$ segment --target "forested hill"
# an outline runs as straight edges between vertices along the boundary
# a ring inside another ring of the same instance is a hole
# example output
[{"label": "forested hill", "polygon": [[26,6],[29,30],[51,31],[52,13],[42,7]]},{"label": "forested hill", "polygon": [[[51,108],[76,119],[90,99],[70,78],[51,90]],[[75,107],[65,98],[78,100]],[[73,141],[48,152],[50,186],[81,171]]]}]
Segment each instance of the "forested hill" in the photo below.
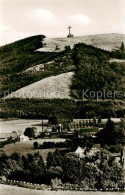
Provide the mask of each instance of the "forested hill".
[{"label": "forested hill", "polygon": [[[66,113],[68,113],[68,109],[71,105],[76,109],[76,104],[73,98],[78,99],[82,99],[82,89],[92,91],[105,90],[118,91],[116,90],[124,91],[125,75],[125,53],[124,46],[121,41],[121,47],[116,50],[111,52],[100,49],[93,46],[82,43],[76,44],[72,50],[68,45],[64,51],[58,52],[40,52],[36,50],[39,48],[44,47],[43,42],[44,36],[38,35],[40,36],[35,36],[6,45],[0,48],[0,56],[1,60],[0,69],[0,77],[1,81],[0,90],[0,96],[3,98],[4,92],[8,91],[10,93],[37,82],[49,77],[67,73],[71,72],[70,76],[73,75],[70,86],[68,86],[70,90],[72,99],[67,101],[64,96],[64,100],[54,99],[51,98],[51,101],[46,99],[45,102],[38,97],[37,100],[32,98],[28,99],[11,99],[2,100],[2,109],[0,113],[0,117],[10,117],[17,116],[16,114],[18,113],[18,117],[30,117],[35,118],[42,117],[43,110],[45,109],[47,103],[47,108],[51,107],[49,114],[53,114],[54,109],[57,109],[57,113],[54,115],[65,117]],[[122,100],[118,101],[110,101],[108,105],[104,102],[106,104],[105,108],[100,104],[98,109],[99,111],[98,115],[105,116],[124,116],[123,102]],[[88,117],[88,112],[93,112],[93,102],[80,103],[79,111],[81,118],[86,111],[86,113],[84,117]],[[61,102],[65,102],[65,108],[62,108]],[[32,113],[33,109],[33,103],[35,107],[34,113]],[[96,109],[98,103],[94,104]],[[94,115],[98,114],[95,110]],[[112,111],[107,114],[108,110]],[[36,103],[40,100],[40,104]],[[105,109],[102,113],[101,112],[102,109]],[[45,112],[45,118],[47,115]]]},{"label": "forested hill", "polygon": [[[45,71],[35,72],[33,73],[25,72],[27,69],[36,65],[46,63],[52,60],[61,55],[62,57],[63,53],[63,52],[58,53],[54,52],[41,52],[35,51],[39,48],[42,47],[42,41],[45,36],[37,35],[39,36],[35,36],[24,39],[4,46],[0,47],[0,57],[1,61],[0,68],[0,84],[1,82],[0,89],[0,97],[2,97],[4,93],[4,91],[10,91],[8,92],[14,91],[35,82],[47,77],[60,74],[60,72],[63,72],[63,70],[58,71],[51,67],[50,69],[48,65],[46,65]],[[58,63],[57,63],[56,67],[59,67]]]},{"label": "forested hill", "polygon": [[[75,71],[71,86],[71,94],[73,97],[72,91],[74,90],[78,91],[77,97],[81,98],[80,97],[81,90],[84,89],[95,90],[95,91],[104,89],[109,90],[122,90],[123,86],[123,78],[124,74],[123,72],[124,68],[124,64],[112,63],[109,62],[110,58],[115,58],[124,59],[125,55],[124,48],[116,50],[111,52],[100,49],[83,43],[76,44],[72,50],[67,46],[64,51],[60,52],[38,52],[37,49],[43,47],[44,47],[43,42],[45,35],[39,35],[31,37],[0,47],[0,56],[1,60],[0,69],[1,84],[0,87],[1,97],[3,97],[5,91],[9,91],[10,93],[28,85],[36,82],[48,77],[58,75],[62,73],[73,72]],[[27,71],[30,67],[34,67],[37,65],[41,65],[45,68],[40,68],[39,71]]]},{"label": "forested hill", "polygon": [[[111,91],[112,93],[120,91],[125,91],[125,84],[124,86],[125,78],[125,61],[122,62],[124,63],[120,63],[114,62],[110,63],[110,58],[120,58],[125,59],[125,53],[120,50],[114,52],[110,52],[96,48],[90,45],[86,45],[82,43],[81,43],[74,45],[74,52],[73,57],[74,55],[74,61],[76,68],[75,74],[72,80],[71,91],[71,95],[78,99],[85,98],[86,97],[81,97],[83,96],[83,90],[88,92],[87,93],[86,98],[87,98],[91,97],[90,96],[91,91],[96,92],[106,92]],[[107,96],[103,97],[101,98],[107,98]],[[114,99],[116,98],[115,96]]]}]

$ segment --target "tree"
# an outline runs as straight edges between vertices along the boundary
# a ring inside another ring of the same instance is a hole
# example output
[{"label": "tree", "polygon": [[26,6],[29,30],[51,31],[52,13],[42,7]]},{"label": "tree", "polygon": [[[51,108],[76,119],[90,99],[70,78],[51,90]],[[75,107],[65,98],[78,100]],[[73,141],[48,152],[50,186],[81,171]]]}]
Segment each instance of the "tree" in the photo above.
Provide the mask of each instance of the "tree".
[{"label": "tree", "polygon": [[101,124],[102,120],[100,115],[98,118],[98,124]]},{"label": "tree", "polygon": [[82,127],[82,123],[80,121],[79,123],[79,127],[81,128]]},{"label": "tree", "polygon": [[83,120],[83,129],[85,126],[85,122]]},{"label": "tree", "polygon": [[122,41],[120,48],[121,52],[125,51],[124,50],[124,43]]},{"label": "tree", "polygon": [[45,136],[45,132],[41,132],[39,136],[39,138],[44,138]]},{"label": "tree", "polygon": [[106,124],[104,129],[99,132],[97,137],[99,142],[102,144],[113,145],[115,145],[117,141],[116,142],[117,136],[117,134],[114,122],[109,118]]},{"label": "tree", "polygon": [[89,125],[90,127],[94,124],[93,123],[90,119],[89,121]]},{"label": "tree", "polygon": [[46,166],[48,170],[53,164],[53,156],[52,152],[48,152],[46,160],[47,164]]},{"label": "tree", "polygon": [[79,139],[78,134],[78,130],[74,130],[74,139],[77,140]]},{"label": "tree", "polygon": [[93,125],[95,128],[96,124],[96,118],[94,116],[93,121]]},{"label": "tree", "polygon": [[29,127],[25,129],[24,134],[24,135],[29,137],[30,139],[35,137],[35,132],[34,128],[31,128]]},{"label": "tree", "polygon": [[80,159],[77,154],[73,153],[67,153],[64,157],[62,164],[63,174],[63,181],[65,182],[76,183],[80,184],[79,183],[82,179],[83,174],[81,172],[81,165],[82,161]]},{"label": "tree", "polygon": [[56,125],[58,122],[57,116],[53,115],[55,116],[50,116],[49,119],[49,124]]},{"label": "tree", "polygon": [[51,178],[52,179],[57,178],[61,178],[62,176],[63,171],[61,167],[59,166],[54,166],[56,167],[51,166],[48,171]]},{"label": "tree", "polygon": [[38,142],[34,142],[33,145],[36,150],[38,147]]},{"label": "tree", "polygon": [[89,125],[87,120],[86,123],[87,128]]},{"label": "tree", "polygon": [[71,48],[70,45],[65,45],[64,49],[67,51],[72,49]]},{"label": "tree", "polygon": [[16,161],[19,161],[21,157],[20,157],[19,153],[15,152],[11,154],[10,158]]}]

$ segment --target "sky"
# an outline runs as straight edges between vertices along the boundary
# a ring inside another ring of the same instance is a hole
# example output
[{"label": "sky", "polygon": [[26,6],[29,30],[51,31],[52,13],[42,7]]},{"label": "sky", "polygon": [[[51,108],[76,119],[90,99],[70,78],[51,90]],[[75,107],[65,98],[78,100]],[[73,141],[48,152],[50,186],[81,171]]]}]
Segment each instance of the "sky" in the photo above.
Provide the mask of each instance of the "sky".
[{"label": "sky", "polygon": [[0,0],[0,45],[2,45],[13,42],[20,39],[31,36],[41,34],[51,38],[58,37],[66,37],[68,34],[68,30],[67,28],[70,24],[72,28],[71,33],[75,36],[82,36],[94,34],[115,33],[125,33],[125,0]]}]

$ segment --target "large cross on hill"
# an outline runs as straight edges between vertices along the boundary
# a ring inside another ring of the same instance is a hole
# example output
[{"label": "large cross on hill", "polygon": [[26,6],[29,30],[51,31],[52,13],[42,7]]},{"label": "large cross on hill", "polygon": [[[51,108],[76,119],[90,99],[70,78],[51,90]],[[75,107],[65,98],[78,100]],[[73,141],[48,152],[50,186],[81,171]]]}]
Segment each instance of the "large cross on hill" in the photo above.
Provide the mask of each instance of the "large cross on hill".
[{"label": "large cross on hill", "polygon": [[66,29],[69,29],[69,36],[70,34],[70,29],[73,28],[69,25],[70,26]]},{"label": "large cross on hill", "polygon": [[69,25],[70,26],[66,29],[69,29],[69,33],[67,37],[72,37],[74,36],[70,33],[70,29],[73,28]]}]

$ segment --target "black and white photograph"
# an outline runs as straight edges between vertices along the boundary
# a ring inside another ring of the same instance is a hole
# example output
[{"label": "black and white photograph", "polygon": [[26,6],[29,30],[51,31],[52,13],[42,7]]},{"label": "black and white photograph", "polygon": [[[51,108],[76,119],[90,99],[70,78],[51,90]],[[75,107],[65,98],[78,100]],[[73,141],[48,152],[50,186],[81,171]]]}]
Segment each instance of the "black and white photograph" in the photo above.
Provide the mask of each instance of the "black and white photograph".
[{"label": "black and white photograph", "polygon": [[0,0],[0,195],[107,195],[123,195],[125,192],[125,0]]}]

